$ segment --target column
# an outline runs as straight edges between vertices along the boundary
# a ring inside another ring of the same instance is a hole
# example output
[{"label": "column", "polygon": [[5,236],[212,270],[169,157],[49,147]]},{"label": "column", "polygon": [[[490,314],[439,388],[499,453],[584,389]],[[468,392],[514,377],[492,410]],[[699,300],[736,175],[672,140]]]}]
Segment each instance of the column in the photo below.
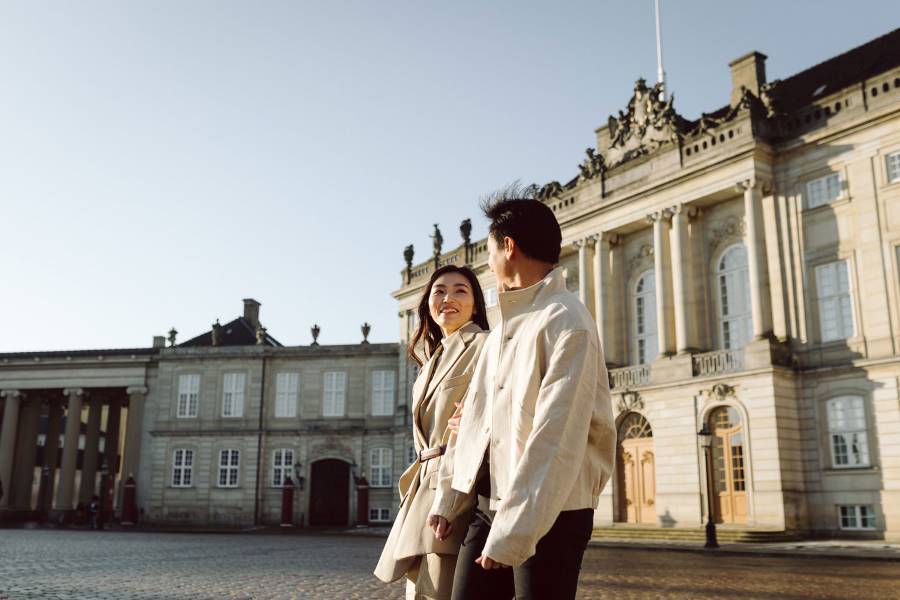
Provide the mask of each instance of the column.
[{"label": "column", "polygon": [[601,232],[594,236],[593,276],[594,288],[594,313],[598,328],[598,333],[604,356],[608,361],[607,350],[607,342],[609,338],[606,312],[609,257],[609,234]]},{"label": "column", "polygon": [[101,485],[102,489],[101,494],[109,494],[108,498],[101,497],[101,506],[110,509],[114,508],[112,493],[115,489],[115,485],[119,455],[120,420],[121,414],[121,397],[112,397],[109,402],[105,435],[104,453],[103,458],[108,470],[108,474]]},{"label": "column", "polygon": [[588,290],[588,249],[589,239],[585,238],[580,240],[576,240],[574,244],[578,249],[579,286],[579,299],[586,307],[588,304],[588,298],[587,294]]},{"label": "column", "polygon": [[0,397],[5,398],[2,427],[0,427],[0,482],[4,489],[4,494],[0,502],[0,508],[8,508],[10,500],[11,480],[13,468],[13,462],[20,405],[22,394],[17,390],[1,390]]},{"label": "column", "polygon": [[765,247],[765,241],[760,228],[759,208],[761,195],[759,182],[753,178],[738,183],[737,188],[744,194],[744,201],[746,232],[745,242],[747,250],[752,319],[754,339],[761,339],[771,332],[771,328],[764,304],[764,294],[768,289],[766,277],[762,267],[761,254]]},{"label": "column", "polygon": [[686,280],[687,265],[685,259],[690,260],[690,248],[688,244],[686,228],[688,220],[696,210],[692,207],[679,204],[672,208],[672,224],[670,242],[673,281],[672,279],[674,305],[676,350],[678,354],[684,354],[690,351],[687,316],[687,307],[689,303],[689,287]]},{"label": "column", "polygon": [[28,396],[21,407],[17,440],[11,485],[3,491],[10,495],[9,506],[14,509],[21,510],[30,510],[31,506],[38,433],[41,410],[40,398]]},{"label": "column", "polygon": [[73,510],[74,488],[74,478],[77,464],[78,444],[80,433],[82,401],[83,390],[79,388],[70,388],[64,390],[63,394],[68,397],[68,402],[65,423],[65,429],[59,482],[57,492],[55,508],[62,511]]},{"label": "column", "polygon": [[103,403],[100,397],[92,396],[89,402],[90,406],[89,410],[81,472],[81,480],[79,496],[79,501],[85,504],[89,503],[96,492],[96,480],[99,437]]},{"label": "column", "polygon": [[62,427],[62,407],[57,398],[49,398],[48,403],[48,422],[45,440],[43,461],[38,499],[38,510],[47,511],[52,507],[53,495],[55,485],[56,471],[58,464],[59,438]]},{"label": "column", "polygon": [[605,312],[607,316],[607,325],[606,330],[609,340],[605,352],[606,360],[613,365],[623,366],[628,363],[626,356],[626,317],[625,313],[627,305],[625,283],[624,238],[619,235],[613,234],[606,237],[610,249],[609,274],[607,287]]},{"label": "column", "polygon": [[141,444],[144,403],[147,392],[147,387],[129,387],[126,391],[129,397],[126,425],[122,478],[126,479],[130,476],[137,478],[138,474]]},{"label": "column", "polygon": [[653,224],[654,264],[656,303],[658,347],[658,357],[670,355],[670,345],[666,304],[666,300],[668,285],[668,275],[664,258],[666,250],[664,241],[665,235],[665,226],[670,216],[670,209],[665,209],[647,216],[648,221]]}]

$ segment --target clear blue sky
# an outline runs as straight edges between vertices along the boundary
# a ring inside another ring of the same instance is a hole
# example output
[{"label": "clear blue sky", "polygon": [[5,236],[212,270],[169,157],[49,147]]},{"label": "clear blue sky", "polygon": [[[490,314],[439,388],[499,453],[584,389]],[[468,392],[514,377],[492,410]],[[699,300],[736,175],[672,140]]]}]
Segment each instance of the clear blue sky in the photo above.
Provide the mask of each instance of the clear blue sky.
[{"label": "clear blue sky", "polygon": [[[1,351],[147,346],[174,325],[183,340],[240,315],[243,297],[259,299],[263,324],[285,344],[308,344],[313,322],[322,326],[321,343],[357,343],[362,321],[373,324],[372,341],[398,340],[397,305],[389,294],[399,286],[403,246],[414,243],[419,261],[429,253],[431,224],[441,223],[447,249],[459,243],[458,222],[472,216],[477,238],[486,230],[476,210],[478,196],[517,178],[540,183],[574,177],[585,148],[594,145],[594,129],[626,104],[636,78],[655,79],[653,0],[595,0],[591,2],[455,1],[398,1],[244,2],[197,1],[5,2],[0,7],[0,270]],[[730,89],[728,61],[755,48],[768,55],[768,78],[784,77],[884,33],[899,25],[896,1],[754,0],[662,0],[666,70],[676,109],[688,119],[726,104]]]}]

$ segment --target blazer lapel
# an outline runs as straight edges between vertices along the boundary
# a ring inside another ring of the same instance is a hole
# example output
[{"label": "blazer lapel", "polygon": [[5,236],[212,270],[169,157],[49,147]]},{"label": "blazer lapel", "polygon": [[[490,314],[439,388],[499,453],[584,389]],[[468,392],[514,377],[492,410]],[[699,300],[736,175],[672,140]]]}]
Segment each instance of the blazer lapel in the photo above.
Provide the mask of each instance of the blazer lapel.
[{"label": "blazer lapel", "polygon": [[430,386],[429,383],[432,379],[438,362],[441,362],[440,356],[443,352],[443,348],[438,348],[435,354],[431,356],[418,377],[414,385],[413,396],[414,402],[412,408],[413,427],[414,433],[423,448],[428,448],[428,442],[426,437],[421,430],[421,425],[418,408],[425,397],[427,390]]},{"label": "blazer lapel", "polygon": [[445,378],[461,357],[465,349],[475,336],[475,332],[470,331],[467,326],[464,330],[460,331],[458,335],[452,337],[449,341],[443,355],[436,370],[428,381],[426,392],[423,397],[422,401],[432,396],[437,387]]}]

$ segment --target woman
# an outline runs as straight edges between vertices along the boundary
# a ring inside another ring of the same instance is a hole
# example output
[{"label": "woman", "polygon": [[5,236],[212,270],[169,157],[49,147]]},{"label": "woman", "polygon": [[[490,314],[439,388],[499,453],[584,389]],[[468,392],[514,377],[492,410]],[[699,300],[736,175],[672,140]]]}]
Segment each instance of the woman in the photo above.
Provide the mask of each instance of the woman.
[{"label": "woman", "polygon": [[421,367],[412,391],[412,408],[414,443],[418,459],[400,477],[401,506],[374,574],[385,583],[407,577],[407,599],[449,599],[457,554],[470,517],[471,505],[462,504],[451,535],[438,541],[427,524],[428,514],[434,499],[438,467],[449,437],[448,421],[467,390],[488,329],[483,293],[474,273],[468,268],[449,265],[435,270],[418,305],[419,326],[407,349],[409,357]]}]

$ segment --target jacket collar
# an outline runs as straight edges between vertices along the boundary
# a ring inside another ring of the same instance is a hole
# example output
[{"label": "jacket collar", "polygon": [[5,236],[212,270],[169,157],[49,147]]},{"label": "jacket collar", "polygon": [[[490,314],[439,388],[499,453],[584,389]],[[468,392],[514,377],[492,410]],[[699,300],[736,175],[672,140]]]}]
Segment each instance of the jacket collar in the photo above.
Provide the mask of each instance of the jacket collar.
[{"label": "jacket collar", "polygon": [[526,288],[498,293],[498,302],[501,315],[503,320],[528,312],[534,305],[550,295],[566,290],[562,267],[555,267],[541,281]]}]

